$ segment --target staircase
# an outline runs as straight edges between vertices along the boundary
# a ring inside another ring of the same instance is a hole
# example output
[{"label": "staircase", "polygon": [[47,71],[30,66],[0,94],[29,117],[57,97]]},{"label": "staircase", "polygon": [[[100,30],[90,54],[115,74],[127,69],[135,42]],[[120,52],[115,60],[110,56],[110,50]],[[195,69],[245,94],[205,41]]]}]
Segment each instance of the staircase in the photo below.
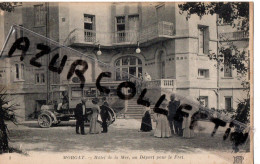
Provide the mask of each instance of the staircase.
[{"label": "staircase", "polygon": [[[125,118],[128,119],[141,119],[143,116],[145,107],[141,105],[138,105],[137,102],[137,98],[133,98],[133,99],[129,100],[128,99],[127,110],[124,114],[125,114]],[[153,109],[153,107],[152,105],[151,108],[151,109]],[[153,110],[152,111],[153,114]]]}]

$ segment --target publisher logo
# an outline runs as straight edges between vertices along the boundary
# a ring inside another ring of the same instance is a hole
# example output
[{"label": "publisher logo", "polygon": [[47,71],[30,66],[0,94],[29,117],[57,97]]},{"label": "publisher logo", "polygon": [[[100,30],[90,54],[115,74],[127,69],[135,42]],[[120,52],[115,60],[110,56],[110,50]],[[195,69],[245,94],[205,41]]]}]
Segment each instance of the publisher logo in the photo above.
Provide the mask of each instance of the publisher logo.
[{"label": "publisher logo", "polygon": [[244,157],[242,156],[234,156],[234,163],[232,164],[242,164],[244,159]]}]

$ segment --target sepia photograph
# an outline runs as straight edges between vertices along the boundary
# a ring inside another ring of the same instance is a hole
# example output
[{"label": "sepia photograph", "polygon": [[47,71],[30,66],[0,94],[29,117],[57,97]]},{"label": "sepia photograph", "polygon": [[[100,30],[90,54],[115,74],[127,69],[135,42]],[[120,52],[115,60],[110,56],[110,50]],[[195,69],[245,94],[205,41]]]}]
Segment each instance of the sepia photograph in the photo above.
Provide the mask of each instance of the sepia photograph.
[{"label": "sepia photograph", "polygon": [[127,163],[169,163],[242,164],[254,164],[253,115],[253,15],[254,9],[253,2],[112,2],[4,2],[0,1],[0,163]]}]

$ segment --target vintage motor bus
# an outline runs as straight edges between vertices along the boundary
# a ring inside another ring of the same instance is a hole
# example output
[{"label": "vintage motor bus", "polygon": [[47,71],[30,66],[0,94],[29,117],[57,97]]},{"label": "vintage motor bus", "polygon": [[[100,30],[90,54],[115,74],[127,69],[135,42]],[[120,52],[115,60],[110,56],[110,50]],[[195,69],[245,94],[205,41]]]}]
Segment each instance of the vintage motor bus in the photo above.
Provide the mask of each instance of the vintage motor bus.
[{"label": "vintage motor bus", "polygon": [[[94,97],[99,98],[99,104],[101,108],[107,108],[109,114],[108,125],[112,124],[116,118],[116,114],[124,109],[125,105],[124,100],[120,100],[117,96],[116,89],[117,85],[108,83],[102,84],[103,86],[107,86],[110,90],[110,94],[105,94],[98,91],[94,83],[92,84],[85,84],[83,90],[78,83],[74,84],[61,85],[59,84],[51,85],[50,89],[50,93],[51,101],[46,105],[42,105],[40,113],[38,116],[38,123],[40,127],[44,128],[48,128],[53,125],[57,125],[62,121],[68,121],[74,119],[74,110],[79,102],[80,103],[83,97],[87,99],[86,106],[87,110],[91,110],[87,104],[91,102]],[[105,96],[109,106],[102,106],[102,100]],[[86,122],[90,121],[90,116],[86,117]],[[67,99],[67,104],[63,101]]]}]

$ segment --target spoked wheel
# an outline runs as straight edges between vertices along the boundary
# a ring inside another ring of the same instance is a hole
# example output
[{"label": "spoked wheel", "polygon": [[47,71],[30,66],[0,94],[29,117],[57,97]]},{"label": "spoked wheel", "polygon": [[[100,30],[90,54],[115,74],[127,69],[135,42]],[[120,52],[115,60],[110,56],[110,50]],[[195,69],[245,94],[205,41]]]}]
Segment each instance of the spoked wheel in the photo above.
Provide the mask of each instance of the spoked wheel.
[{"label": "spoked wheel", "polygon": [[51,127],[52,123],[52,120],[50,116],[44,113],[42,115],[41,113],[38,117],[38,122],[39,126],[43,128],[47,128]]}]

